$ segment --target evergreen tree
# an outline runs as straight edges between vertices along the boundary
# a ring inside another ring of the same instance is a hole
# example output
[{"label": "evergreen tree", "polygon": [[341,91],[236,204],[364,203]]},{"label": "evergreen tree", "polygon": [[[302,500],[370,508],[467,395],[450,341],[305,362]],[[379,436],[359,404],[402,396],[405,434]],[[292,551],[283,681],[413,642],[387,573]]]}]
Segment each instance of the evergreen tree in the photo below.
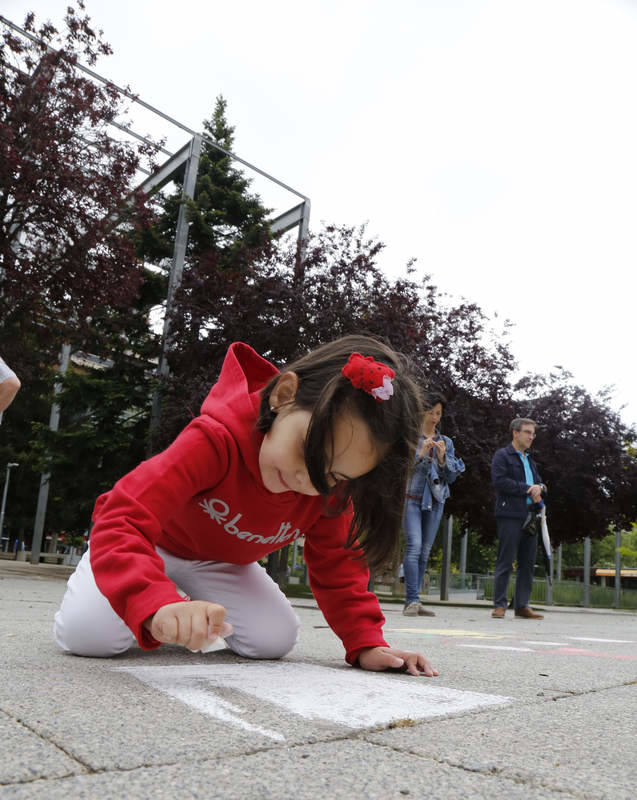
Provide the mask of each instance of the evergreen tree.
[{"label": "evergreen tree", "polygon": [[[268,212],[257,195],[250,192],[250,182],[227,153],[233,149],[234,129],[226,119],[227,101],[219,95],[210,119],[203,122],[204,136],[193,198],[183,199],[182,190],[185,166],[175,178],[176,188],[172,193],[158,195],[155,199],[157,215],[156,223],[141,234],[139,253],[166,273],[171,263],[180,205],[185,201],[189,230],[182,280],[171,310],[171,340],[169,345],[168,360],[172,377],[183,387],[192,383],[202,367],[199,357],[203,345],[215,341],[219,333],[217,310],[227,299],[228,288],[241,281],[255,259],[269,248],[271,239],[267,218]],[[154,449],[166,438],[160,432],[153,435]],[[209,300],[207,304],[200,303],[203,296]],[[162,385],[165,400],[167,385]]]},{"label": "evergreen tree", "polygon": [[[187,266],[199,272],[210,268],[232,270],[241,269],[246,257],[269,240],[267,217],[269,210],[264,207],[259,197],[249,192],[250,182],[234,164],[231,157],[204,139],[193,199],[186,200],[190,225],[186,257]],[[182,202],[182,187],[185,166],[175,177],[176,188],[172,193],[157,196],[158,220],[145,234],[142,240],[142,252],[147,261],[165,266],[166,260],[172,257],[179,209]],[[226,118],[227,101],[219,95],[211,118],[203,123],[204,135],[226,151],[232,151],[234,139],[234,127],[230,126]]]}]

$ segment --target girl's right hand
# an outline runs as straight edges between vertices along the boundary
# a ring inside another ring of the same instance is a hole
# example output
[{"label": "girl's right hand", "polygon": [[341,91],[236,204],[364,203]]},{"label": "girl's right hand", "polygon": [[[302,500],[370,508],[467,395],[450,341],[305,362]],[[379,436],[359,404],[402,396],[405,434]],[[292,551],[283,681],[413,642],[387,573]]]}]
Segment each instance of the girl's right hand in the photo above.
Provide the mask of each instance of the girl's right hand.
[{"label": "girl's right hand", "polygon": [[216,640],[218,636],[224,637],[230,635],[233,630],[232,625],[224,621],[226,610],[222,605],[204,601],[185,601],[164,605],[151,617],[144,622],[144,626],[156,640],[162,643],[174,643],[182,645],[193,651],[198,650]]}]

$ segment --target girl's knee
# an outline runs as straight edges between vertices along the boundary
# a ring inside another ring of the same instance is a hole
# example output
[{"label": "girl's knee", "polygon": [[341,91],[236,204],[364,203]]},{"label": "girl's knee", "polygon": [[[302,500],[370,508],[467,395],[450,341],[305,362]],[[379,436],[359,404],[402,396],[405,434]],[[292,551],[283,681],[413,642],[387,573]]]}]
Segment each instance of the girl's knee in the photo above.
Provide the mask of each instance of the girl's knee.
[{"label": "girl's knee", "polygon": [[55,641],[64,650],[80,656],[99,657],[109,657],[126,651],[135,640],[131,631],[113,610],[108,601],[99,591],[95,583],[90,564],[90,557],[87,551],[70,578],[60,608],[55,615],[53,631]]},{"label": "girl's knee", "polygon": [[282,625],[282,620],[277,620],[276,624],[256,626],[249,631],[236,632],[226,639],[228,646],[236,653],[245,657],[257,659],[276,659],[284,657],[293,649],[299,638],[300,619],[292,612]]},{"label": "girl's knee", "polygon": [[85,613],[71,613],[61,608],[55,615],[53,630],[54,638],[59,647],[66,651],[79,656],[94,657],[110,657],[124,652],[129,649],[135,639],[129,629],[118,619],[121,624],[110,625],[106,624],[96,624],[95,620]]}]

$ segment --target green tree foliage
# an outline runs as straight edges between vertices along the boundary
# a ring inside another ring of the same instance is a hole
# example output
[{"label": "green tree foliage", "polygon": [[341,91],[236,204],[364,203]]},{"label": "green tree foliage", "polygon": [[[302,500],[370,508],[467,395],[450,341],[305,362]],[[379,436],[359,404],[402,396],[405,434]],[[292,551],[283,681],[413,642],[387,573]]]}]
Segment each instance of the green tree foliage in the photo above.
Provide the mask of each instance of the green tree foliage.
[{"label": "green tree foliage", "polygon": [[[593,543],[592,550],[592,559],[594,564],[599,567],[611,568],[615,568],[616,536],[614,530],[612,532]],[[631,530],[622,531],[621,538],[620,554],[622,567],[634,568],[637,567],[637,528],[634,523]]]},{"label": "green tree foliage", "polygon": [[[157,350],[157,341],[148,324],[148,312],[165,293],[164,281],[149,273],[134,304],[118,312],[97,309],[90,331],[91,337],[86,336],[87,351],[73,350],[70,364],[57,399],[61,408],[59,432],[52,433],[48,426],[54,384],[58,377],[56,361],[42,363],[31,375],[3,420],[0,444],[0,465],[12,460],[20,464],[19,479],[11,488],[11,514],[8,520],[13,538],[29,539],[31,533],[41,473],[52,473],[46,522],[47,530],[82,533],[89,525],[91,508],[98,494],[112,486],[115,481],[145,457],[150,411],[153,355]],[[38,351],[24,346],[29,355]],[[90,353],[105,353],[100,359]]]},{"label": "green tree foliage", "polygon": [[[491,541],[487,542],[478,532],[472,530],[468,531],[466,574],[471,573],[485,575],[493,571],[497,560],[497,542]],[[443,566],[443,545],[442,526],[430,554],[428,569],[429,574],[441,571]],[[459,570],[461,554],[461,538],[464,532],[461,525],[455,517],[452,541],[451,558],[452,571]]]},{"label": "green tree foliage", "polygon": [[54,530],[78,531],[87,528],[95,497],[109,489],[124,474],[136,466],[146,455],[149,425],[153,363],[152,356],[157,351],[157,342],[148,325],[148,312],[164,293],[164,281],[150,274],[133,306],[118,313],[112,311],[96,315],[92,329],[97,332],[96,351],[109,354],[107,358],[98,358],[82,351],[75,351],[58,399],[61,409],[59,432],[53,433],[44,422],[34,423],[31,447],[32,468],[38,472],[51,472],[53,476],[47,513],[47,524]]}]

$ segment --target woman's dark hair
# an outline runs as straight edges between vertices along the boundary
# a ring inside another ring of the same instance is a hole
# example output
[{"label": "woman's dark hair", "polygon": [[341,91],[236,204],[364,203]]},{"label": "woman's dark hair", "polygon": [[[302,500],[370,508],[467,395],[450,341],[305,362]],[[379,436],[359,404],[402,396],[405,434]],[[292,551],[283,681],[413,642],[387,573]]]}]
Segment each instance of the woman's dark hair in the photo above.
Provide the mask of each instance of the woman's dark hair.
[{"label": "woman's dark hair", "polygon": [[[363,335],[350,335],[320,347],[290,364],[283,371],[293,371],[298,377],[298,387],[294,403],[295,407],[312,412],[305,444],[305,459],[311,483],[320,493],[329,498],[330,512],[340,513],[352,502],[354,514],[346,544],[348,548],[361,549],[370,569],[376,569],[387,562],[399,540],[405,487],[419,433],[424,406],[421,392],[411,375],[407,359],[379,340]],[[367,423],[380,455],[379,463],[368,473],[356,479],[339,482],[335,488],[329,485],[327,476],[329,472],[328,453],[332,451],[334,422],[342,412],[356,415]],[[393,382],[393,395],[387,400],[379,401],[365,391],[354,387],[350,380],[342,375],[341,370],[354,351],[390,366],[396,373]],[[257,429],[267,434],[277,414],[270,409],[270,395],[278,379],[278,375],[263,388]]]},{"label": "woman's dark hair", "polygon": [[447,398],[443,395],[439,393],[428,391],[425,400],[425,411],[431,410],[436,404],[440,403],[443,413],[447,403]]}]

